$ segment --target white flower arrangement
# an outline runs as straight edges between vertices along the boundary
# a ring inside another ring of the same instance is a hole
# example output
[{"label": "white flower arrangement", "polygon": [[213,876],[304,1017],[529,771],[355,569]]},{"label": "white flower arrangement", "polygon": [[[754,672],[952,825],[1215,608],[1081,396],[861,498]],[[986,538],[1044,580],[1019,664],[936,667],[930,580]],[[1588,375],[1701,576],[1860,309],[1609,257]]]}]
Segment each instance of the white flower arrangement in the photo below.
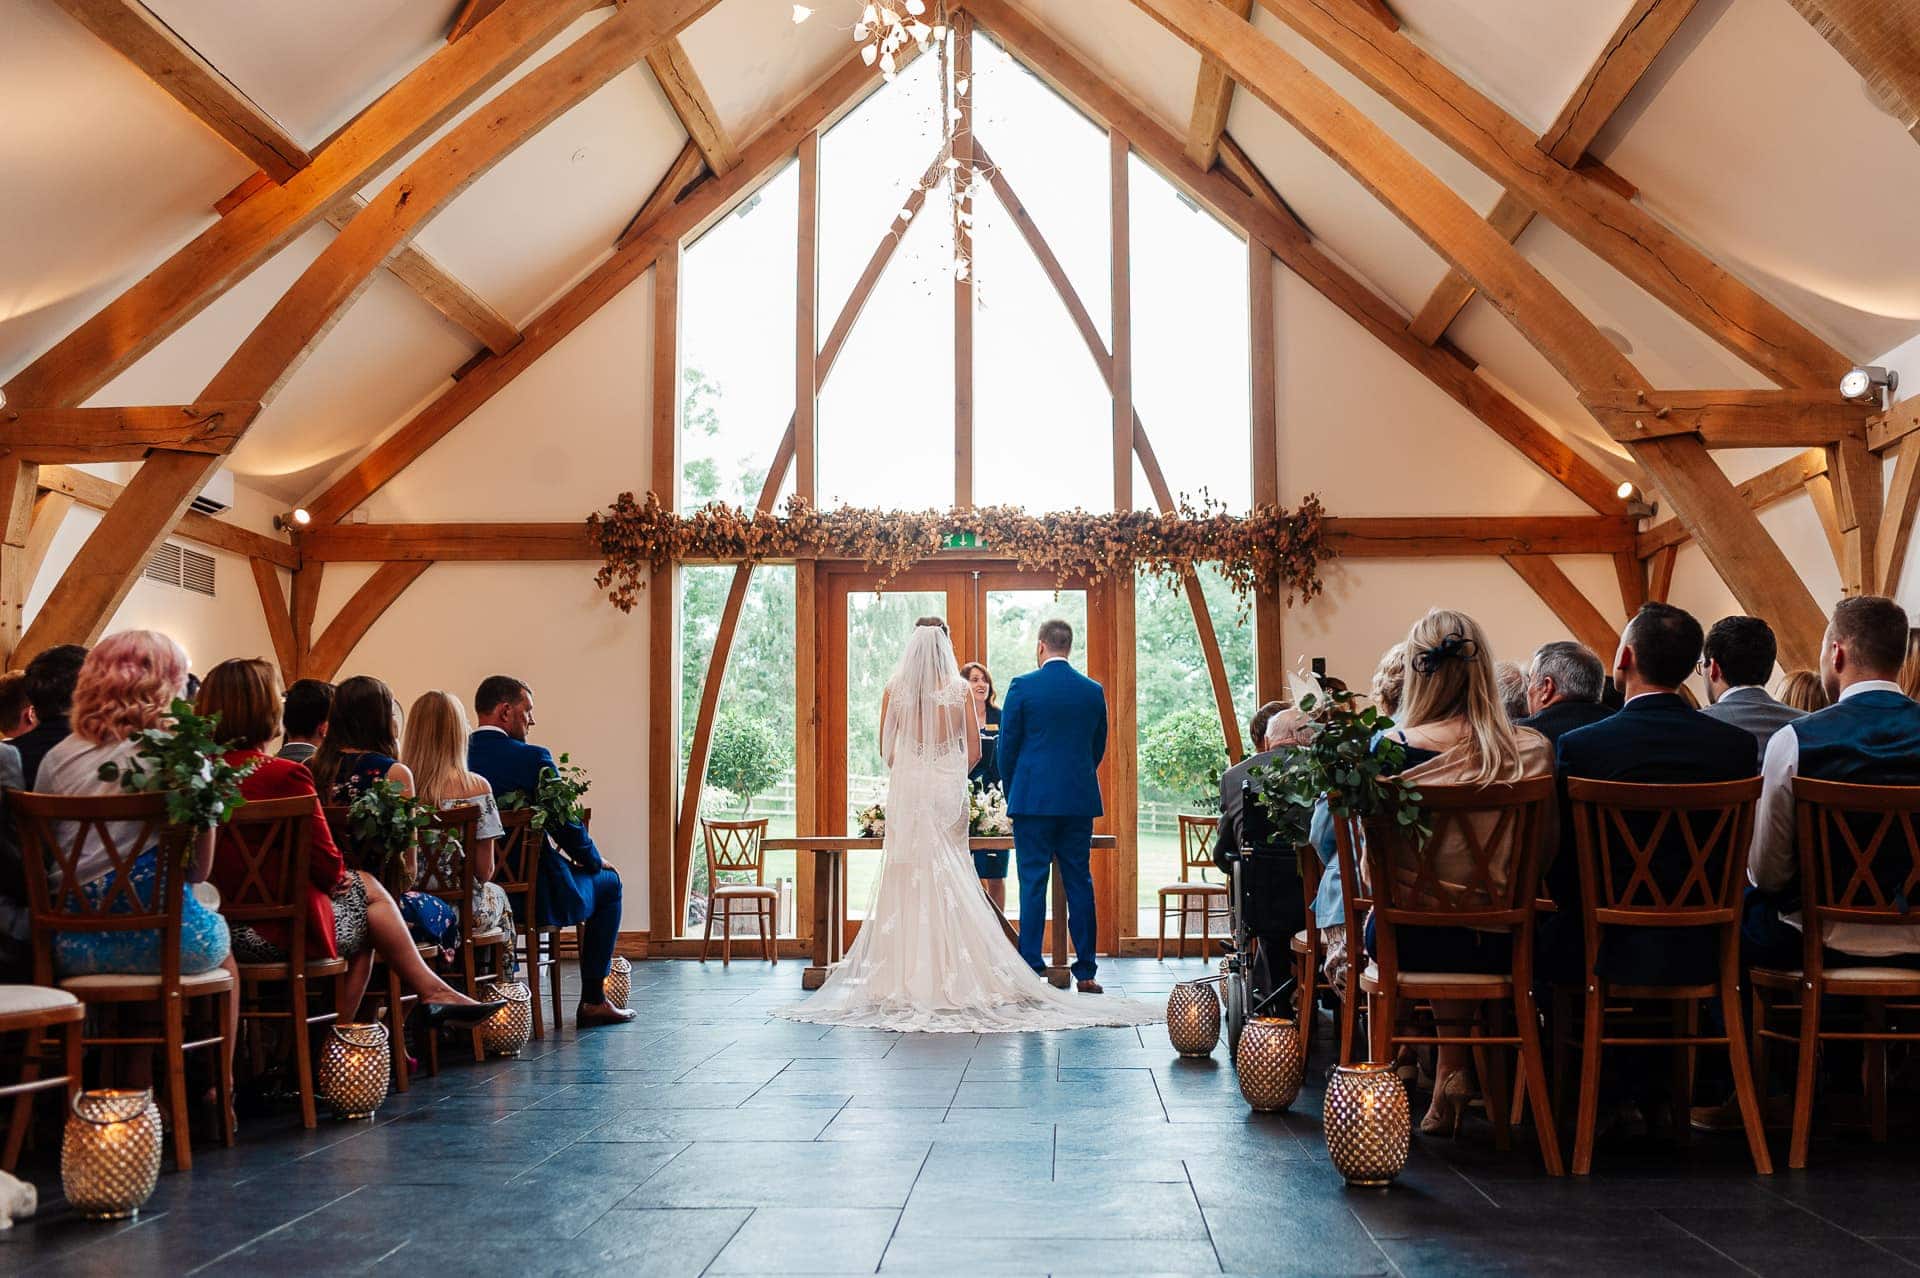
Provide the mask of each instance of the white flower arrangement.
[{"label": "white flower arrangement", "polygon": [[1009,837],[1013,829],[1004,792],[999,785],[983,786],[976,784],[969,789],[969,833],[978,837]]},{"label": "white flower arrangement", "polygon": [[881,803],[875,803],[858,811],[855,815],[861,837],[872,838],[885,838],[885,806]]}]

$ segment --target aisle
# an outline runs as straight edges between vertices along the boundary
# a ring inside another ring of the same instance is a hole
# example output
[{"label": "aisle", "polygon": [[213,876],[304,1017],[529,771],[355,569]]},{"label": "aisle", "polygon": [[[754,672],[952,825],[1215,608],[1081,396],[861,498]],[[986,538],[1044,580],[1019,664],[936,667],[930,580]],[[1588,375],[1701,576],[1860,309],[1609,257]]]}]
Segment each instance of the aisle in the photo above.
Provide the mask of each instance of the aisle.
[{"label": "aisle", "polygon": [[[683,1275],[734,1273],[1436,1273],[1496,1268],[1727,1273],[1902,1262],[1843,1228],[1904,1233],[1906,1169],[1850,1144],[1840,1166],[1766,1186],[1745,1172],[1739,1143],[1696,1140],[1689,1165],[1677,1167],[1670,1146],[1615,1157],[1591,1184],[1547,1182],[1526,1153],[1495,1155],[1482,1130],[1442,1156],[1417,1150],[1402,1186],[1389,1195],[1346,1192],[1324,1159],[1315,1092],[1302,1097],[1303,1115],[1250,1117],[1223,1062],[1179,1062],[1158,1027],[1020,1036],[903,1036],[774,1022],[765,1010],[796,996],[798,965],[644,963],[634,970],[641,1024],[533,1045],[538,1057],[477,1067],[468,1061],[390,1101],[375,1127],[254,1122],[235,1151],[202,1147],[190,1176],[168,1174],[139,1223],[117,1227],[59,1220],[0,1233],[0,1271],[59,1273],[389,1273]],[[1152,999],[1203,966],[1136,960],[1102,964],[1109,989]]]}]

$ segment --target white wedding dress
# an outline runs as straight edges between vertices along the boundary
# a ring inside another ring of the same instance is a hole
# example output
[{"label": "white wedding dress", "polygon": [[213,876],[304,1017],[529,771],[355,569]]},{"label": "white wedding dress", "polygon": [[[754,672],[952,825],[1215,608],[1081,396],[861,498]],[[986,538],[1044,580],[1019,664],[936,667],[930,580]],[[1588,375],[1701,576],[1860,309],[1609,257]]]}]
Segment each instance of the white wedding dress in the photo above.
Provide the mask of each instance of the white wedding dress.
[{"label": "white wedding dress", "polygon": [[803,1002],[773,1013],[795,1021],[900,1031],[974,1033],[1048,1030],[1145,1024],[1164,1019],[1158,1008],[1128,1000],[1060,991],[1032,971],[1004,932],[1001,917],[979,885],[968,843],[967,734],[973,731],[970,687],[960,675],[944,628],[918,626],[889,684],[880,745],[890,769],[881,875],[854,945],[820,990]]}]

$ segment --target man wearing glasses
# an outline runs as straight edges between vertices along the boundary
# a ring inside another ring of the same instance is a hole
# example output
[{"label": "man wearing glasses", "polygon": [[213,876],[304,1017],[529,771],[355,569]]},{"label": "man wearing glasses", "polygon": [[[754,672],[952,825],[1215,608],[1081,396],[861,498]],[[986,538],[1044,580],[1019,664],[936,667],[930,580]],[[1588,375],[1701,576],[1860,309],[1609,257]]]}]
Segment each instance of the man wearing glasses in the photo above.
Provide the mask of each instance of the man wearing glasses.
[{"label": "man wearing glasses", "polygon": [[1772,735],[1785,725],[1804,716],[1805,712],[1779,702],[1764,687],[1774,670],[1777,648],[1774,634],[1764,620],[1748,616],[1730,616],[1715,623],[1705,637],[1703,653],[1696,667],[1706,683],[1709,703],[1702,712],[1708,716],[1749,731],[1755,738],[1763,754]]}]

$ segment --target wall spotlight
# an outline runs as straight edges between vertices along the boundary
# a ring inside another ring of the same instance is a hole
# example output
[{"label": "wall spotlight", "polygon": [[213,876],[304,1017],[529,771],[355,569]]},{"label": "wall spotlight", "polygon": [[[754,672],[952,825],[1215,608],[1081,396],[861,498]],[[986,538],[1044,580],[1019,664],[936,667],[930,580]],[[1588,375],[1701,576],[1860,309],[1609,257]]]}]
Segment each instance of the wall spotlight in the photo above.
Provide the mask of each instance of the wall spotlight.
[{"label": "wall spotlight", "polygon": [[1643,491],[1631,481],[1623,481],[1617,487],[1616,494],[1626,505],[1626,512],[1629,517],[1637,519],[1651,519],[1658,513],[1658,504],[1648,501]]},{"label": "wall spotlight", "polygon": [[273,520],[274,527],[279,531],[290,532],[303,530],[311,523],[311,514],[304,508],[296,508],[275,516]]},{"label": "wall spotlight", "polygon": [[1855,366],[1840,381],[1840,394],[1849,401],[1859,401],[1867,399],[1877,391],[1880,408],[1884,411],[1890,407],[1892,395],[1897,389],[1900,380],[1897,372],[1881,366]]}]

